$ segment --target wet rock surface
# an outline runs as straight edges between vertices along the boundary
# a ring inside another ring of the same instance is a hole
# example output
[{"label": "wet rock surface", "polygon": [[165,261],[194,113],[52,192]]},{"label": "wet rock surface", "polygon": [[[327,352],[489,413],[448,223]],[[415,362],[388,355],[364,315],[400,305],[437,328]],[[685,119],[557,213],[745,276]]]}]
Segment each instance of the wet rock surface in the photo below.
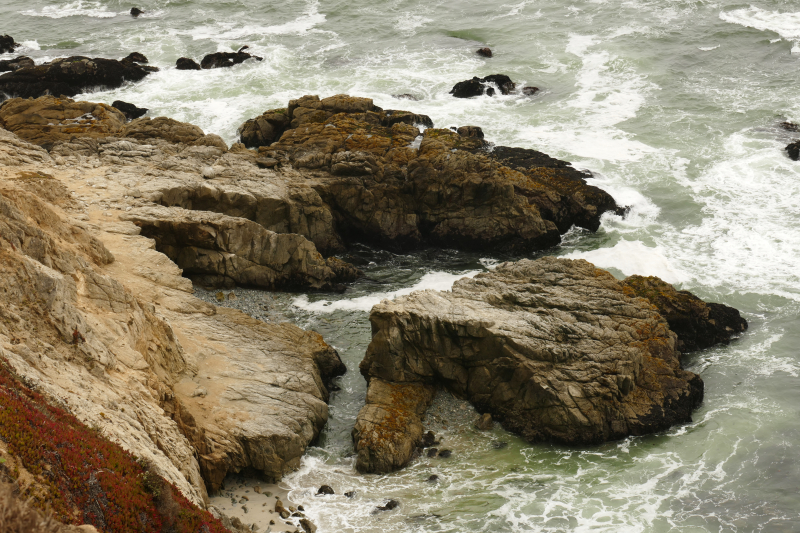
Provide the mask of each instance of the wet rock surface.
[{"label": "wet rock surface", "polygon": [[786,146],[785,150],[791,160],[798,161],[800,158],[800,139]]},{"label": "wet rock surface", "polygon": [[493,96],[498,89],[502,95],[507,95],[514,91],[516,85],[508,76],[501,74],[495,74],[483,78],[473,77],[472,79],[459,82],[451,89],[450,94],[457,98],[470,98],[483,95]]},{"label": "wet rock surface", "polygon": [[176,69],[181,70],[201,70],[201,66],[197,62],[190,58],[182,57],[176,61]]},{"label": "wet rock surface", "polygon": [[[590,263],[548,257],[534,261],[528,260],[501,264],[496,270],[456,282],[451,292],[422,291],[374,306],[370,315],[374,334],[360,369],[369,382],[367,401],[357,420],[355,434],[376,408],[385,409],[383,396],[370,396],[373,387],[380,389],[442,386],[471,403],[510,430],[533,442],[547,441],[569,444],[590,444],[658,431],[691,420],[691,413],[704,397],[701,377],[681,369],[677,336],[649,300],[637,297],[629,287]],[[395,402],[393,419],[416,417],[422,404],[407,406]],[[363,443],[368,449],[359,449],[359,457],[387,456],[377,441]],[[409,456],[397,452],[380,465],[401,465]],[[422,436],[408,431],[403,442],[418,444]]]},{"label": "wet rock surface", "polygon": [[646,277],[635,275],[624,279],[621,284],[630,289],[635,296],[645,298],[653,304],[667,321],[671,330],[677,334],[677,349],[682,352],[689,352],[710,347],[719,344],[728,344],[733,336],[743,333],[748,327],[747,321],[741,317],[739,311],[731,307],[717,303],[707,303],[688,291],[678,291],[671,285],[655,277]]},{"label": "wet rock surface", "polygon": [[200,67],[203,69],[225,68],[240,64],[248,59],[252,58],[258,61],[262,61],[264,59],[262,58],[243,51],[249,47],[245,46],[236,52],[219,52],[207,55],[201,60]]},{"label": "wet rock surface", "polygon": [[140,108],[133,104],[117,100],[112,103],[112,106],[122,112],[128,120],[132,120],[141,117],[147,113],[148,109],[144,108]]},{"label": "wet rock surface", "polygon": [[65,96],[71,97],[83,92],[100,87],[111,89],[120,87],[125,82],[140,81],[153,71],[153,67],[146,67],[132,61],[123,61],[101,58],[90,58],[82,56],[73,56],[56,59],[48,63],[20,69],[0,75],[0,91],[13,97],[36,98],[44,95]]},{"label": "wet rock surface", "polygon": [[10,60],[0,60],[0,72],[12,72],[18,70],[22,68],[29,68],[35,66],[35,62],[30,57],[24,56],[20,56]]},{"label": "wet rock surface", "polygon": [[8,35],[0,35],[0,53],[13,53],[14,50],[20,46],[19,44],[14,41],[14,38]]}]

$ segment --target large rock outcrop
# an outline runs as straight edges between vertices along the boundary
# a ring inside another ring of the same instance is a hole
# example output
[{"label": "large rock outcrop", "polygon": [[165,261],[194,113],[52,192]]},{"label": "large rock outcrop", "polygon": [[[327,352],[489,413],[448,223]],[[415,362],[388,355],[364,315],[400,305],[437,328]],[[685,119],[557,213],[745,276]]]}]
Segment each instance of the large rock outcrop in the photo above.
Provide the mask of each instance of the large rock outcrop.
[{"label": "large rock outcrop", "polygon": [[[480,412],[488,412],[505,427],[532,442],[547,441],[568,444],[590,444],[663,430],[673,425],[690,421],[692,411],[703,399],[703,382],[699,376],[681,369],[678,337],[650,300],[638,297],[630,285],[638,286],[637,280],[627,284],[587,262],[550,258],[501,264],[496,270],[456,282],[451,292],[422,291],[374,306],[370,315],[374,335],[360,368],[371,388],[442,386],[471,401]],[[353,433],[360,471],[381,473],[406,463],[419,439],[418,425],[424,399],[407,409],[396,399],[392,416],[375,416],[376,409],[388,410],[368,392],[367,405],[362,409]],[[402,415],[404,424],[392,423]]]},{"label": "large rock outcrop", "polygon": [[117,88],[127,81],[140,81],[156,68],[144,66],[130,60],[117,60],[101,58],[90,58],[82,56],[72,56],[65,58],[59,58],[47,63],[17,70],[0,75],[0,92],[12,97],[33,98],[45,95],[64,96],[71,97],[96,87]]},{"label": "large rock outcrop", "polygon": [[122,219],[131,221],[142,229],[142,235],[153,238],[159,251],[163,252],[179,266],[189,278],[203,286],[231,288],[236,285],[256,287],[269,290],[326,290],[343,289],[342,283],[353,281],[362,275],[357,269],[335,258],[324,259],[311,242],[301,235],[275,233],[250,220],[209,212],[191,211],[180,208],[153,207],[140,209],[123,215]]},{"label": "large rock outcrop", "polygon": [[[243,143],[259,147],[262,156],[315,178],[310,184],[335,218],[335,230],[343,242],[358,240],[401,249],[432,245],[465,248],[521,251],[546,248],[560,242],[560,234],[574,224],[596,230],[603,212],[617,208],[609,194],[586,183],[587,176],[565,163],[531,150],[507,149],[508,157],[496,155],[487,150],[489,144],[467,128],[462,133],[432,128],[428,116],[379,108],[369,99],[340,95],[323,99],[311,95],[292,101],[285,110],[272,110],[240,127]],[[423,134],[416,125],[429,126]]]},{"label": "large rock outcrop", "polygon": [[[319,335],[286,323],[264,323],[230,309],[219,309],[192,296],[192,286],[173,262],[156,250],[154,241],[121,216],[143,206],[142,193],[126,185],[133,176],[150,172],[155,180],[160,167],[147,165],[152,162],[202,165],[223,155],[220,147],[173,144],[160,137],[152,140],[155,145],[113,138],[109,141],[87,138],[57,143],[52,157],[45,151],[0,128],[0,354],[28,384],[137,456],[152,461],[154,468],[192,501],[203,506],[207,490],[219,490],[225,474],[251,468],[274,480],[296,467],[304,450],[314,440],[327,420],[328,380],[346,370],[336,352]],[[118,183],[105,177],[123,175]]]}]

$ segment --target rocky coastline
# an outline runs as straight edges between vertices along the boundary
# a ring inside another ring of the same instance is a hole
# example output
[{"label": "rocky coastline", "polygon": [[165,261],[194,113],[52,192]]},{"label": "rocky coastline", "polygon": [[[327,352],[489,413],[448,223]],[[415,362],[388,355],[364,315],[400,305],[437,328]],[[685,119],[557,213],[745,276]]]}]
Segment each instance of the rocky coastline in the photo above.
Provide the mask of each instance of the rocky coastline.
[{"label": "rocky coastline", "polygon": [[[286,323],[262,322],[237,311],[211,305],[193,296],[193,284],[211,288],[253,287],[265,290],[340,291],[364,274],[337,256],[358,242],[400,252],[436,247],[522,254],[551,249],[573,225],[595,232],[604,213],[626,214],[610,194],[590,184],[591,175],[536,150],[492,145],[477,125],[440,130],[429,117],[409,111],[381,109],[366,97],[305,95],[242,123],[239,142],[229,147],[218,135],[119,101],[114,106],[70,99],[94,86],[119,87],[156,71],[140,53],[118,60],[76,56],[36,65],[23,56],[1,65],[0,92],[12,97],[0,103],[0,220],[1,288],[0,359],[31,388],[148,464],[193,504],[231,523],[209,500],[209,494],[224,493],[226,476],[246,471],[274,483],[296,468],[327,422],[330,381],[347,370],[335,350],[317,333]],[[527,440],[583,445],[661,430],[688,421],[704,395],[702,378],[681,368],[681,353],[725,342],[748,326],[733,308],[706,303],[655,278],[632,277],[620,282],[587,262],[545,259],[502,264],[495,271],[457,282],[451,293],[420,292],[375,306],[370,314],[374,335],[360,368],[370,387],[353,432],[357,471],[379,473],[402,469],[425,445],[424,413],[438,389],[449,389]],[[469,80],[454,87],[454,97],[513,91],[514,82],[499,76]],[[258,58],[240,50],[234,54],[212,54],[200,62],[181,57],[177,69],[223,68]],[[290,527],[314,528],[302,515]]]}]

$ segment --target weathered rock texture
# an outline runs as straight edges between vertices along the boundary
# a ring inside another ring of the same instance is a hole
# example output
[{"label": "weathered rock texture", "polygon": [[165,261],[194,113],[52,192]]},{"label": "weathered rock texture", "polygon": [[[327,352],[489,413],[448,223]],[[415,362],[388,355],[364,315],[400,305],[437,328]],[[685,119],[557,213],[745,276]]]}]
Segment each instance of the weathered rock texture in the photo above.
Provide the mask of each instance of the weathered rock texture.
[{"label": "weathered rock texture", "polygon": [[[590,444],[658,431],[691,420],[691,411],[703,400],[703,379],[681,368],[677,336],[649,300],[637,297],[630,285],[617,281],[612,275],[583,260],[573,261],[549,257],[502,264],[494,271],[456,282],[451,292],[422,291],[374,306],[370,315],[374,334],[360,369],[372,387],[386,388],[387,384],[446,387],[531,442],[546,441],[570,444]],[[396,398],[392,414],[377,418],[368,392],[368,403],[361,411],[353,434],[361,471],[385,471],[407,462],[419,436],[415,429],[423,401],[406,410]],[[398,417],[413,419],[414,423],[397,424]],[[376,401],[381,409],[386,402]]]},{"label": "weathered rock texture", "polygon": [[26,56],[20,56],[10,60],[0,60],[0,72],[5,72],[14,71],[18,70],[22,68],[26,68],[35,66],[35,62],[30,58]]},{"label": "weathered rock texture", "polygon": [[[309,178],[307,182],[333,217],[335,242],[360,240],[400,249],[434,245],[462,248],[517,250],[541,249],[559,243],[561,233],[573,224],[596,230],[602,213],[617,206],[607,193],[586,183],[586,176],[567,164],[531,150],[511,149],[516,157],[507,160],[486,150],[488,143],[473,133],[479,128],[463,129],[464,136],[450,130],[432,129],[429,117],[401,111],[381,110],[369,99],[340,95],[323,99],[311,95],[292,101],[285,110],[272,110],[240,127],[242,142],[248,146],[258,146],[262,156],[282,166],[301,170]],[[325,244],[306,234],[322,250],[332,250],[330,237]],[[422,134],[416,125],[428,126]]]},{"label": "weathered rock texture", "polygon": [[450,94],[458,98],[469,98],[484,95],[492,96],[496,93],[495,86],[504,95],[510,94],[515,90],[516,85],[508,76],[500,74],[495,74],[483,78],[473,77],[472,79],[459,82],[451,89]]},{"label": "weathered rock texture", "polygon": [[219,52],[206,55],[202,60],[200,64],[202,69],[210,69],[230,67],[242,63],[246,60],[252,58],[261,61],[263,58],[256,56],[242,51],[248,47],[244,47],[235,53],[229,52]]},{"label": "weathered rock texture", "polygon": [[0,53],[12,53],[16,48],[20,46],[19,44],[14,41],[13,37],[6,35],[2,35],[0,38]]},{"label": "weathered rock texture", "polygon": [[20,69],[0,75],[0,92],[13,97],[37,97],[45,95],[58,95],[72,96],[96,87],[115,88],[120,87],[125,81],[140,81],[156,68],[143,66],[128,60],[119,61],[110,59],[74,56],[56,59],[51,62]]},{"label": "weathered rock texture", "polygon": [[719,303],[707,303],[687,291],[678,291],[671,285],[656,277],[646,277],[635,275],[622,280],[623,285],[632,290],[632,295],[648,299],[667,321],[671,330],[677,334],[677,349],[683,353],[707,348],[717,344],[728,344],[732,336],[744,332],[749,325],[736,309]]},{"label": "weathered rock texture", "polygon": [[352,281],[361,276],[361,271],[335,258],[325,260],[310,241],[298,234],[279,234],[265,229],[261,225],[245,219],[207,212],[192,211],[176,208],[157,207],[140,209],[122,216],[142,229],[142,235],[154,238],[158,250],[163,252],[179,266],[189,278],[203,285],[231,287],[237,285],[252,286],[272,290],[306,290],[310,289],[327,290],[342,288],[341,283]]},{"label": "weathered rock texture", "polygon": [[250,467],[275,480],[298,465],[305,447],[315,438],[327,420],[327,380],[345,370],[337,354],[317,333],[304,331],[290,324],[264,323],[232,310],[220,309],[192,297],[192,286],[173,262],[154,249],[154,241],[139,234],[140,228],[120,217],[135,208],[152,207],[135,188],[138,175],[157,181],[164,167],[176,166],[195,170],[224,154],[219,146],[172,143],[160,135],[145,143],[135,140],[81,138],[57,143],[51,154],[0,128],[0,353],[29,384],[139,457],[151,460],[157,470],[194,502],[203,505],[207,490],[217,490],[226,474]]}]

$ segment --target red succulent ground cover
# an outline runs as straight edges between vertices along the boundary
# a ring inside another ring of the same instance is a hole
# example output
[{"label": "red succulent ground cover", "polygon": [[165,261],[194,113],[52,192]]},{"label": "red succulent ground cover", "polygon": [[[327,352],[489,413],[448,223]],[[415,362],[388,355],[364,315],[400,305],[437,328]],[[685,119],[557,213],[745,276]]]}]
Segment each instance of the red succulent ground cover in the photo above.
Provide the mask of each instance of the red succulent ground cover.
[{"label": "red succulent ground cover", "polygon": [[[35,478],[39,491],[28,487],[26,497],[33,497],[35,506],[50,509],[57,519],[65,523],[94,525],[101,532],[184,533],[228,533],[220,521],[191,503],[173,486],[155,474],[116,443],[111,442],[64,410],[49,404],[42,395],[23,385],[4,361],[0,360],[0,437],[11,455]],[[18,478],[20,472],[15,468],[11,475]]]}]

